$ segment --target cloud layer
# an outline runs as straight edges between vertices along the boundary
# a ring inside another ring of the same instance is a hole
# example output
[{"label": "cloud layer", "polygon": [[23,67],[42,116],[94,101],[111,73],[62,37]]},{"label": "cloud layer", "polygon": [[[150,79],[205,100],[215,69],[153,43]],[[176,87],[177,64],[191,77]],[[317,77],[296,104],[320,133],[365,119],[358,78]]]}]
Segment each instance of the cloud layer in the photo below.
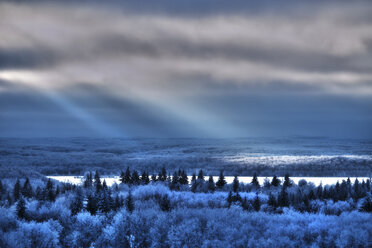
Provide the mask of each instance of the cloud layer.
[{"label": "cloud layer", "polygon": [[[305,101],[300,99],[317,97],[344,99],[333,102],[324,100],[335,116],[358,115],[349,122],[364,126],[370,123],[372,86],[372,21],[369,14],[372,10],[372,4],[362,1],[351,4],[346,1],[315,1],[313,5],[300,1],[286,1],[279,5],[273,1],[260,1],[228,3],[221,1],[212,2],[208,1],[173,4],[169,1],[161,1],[157,4],[140,4],[135,1],[129,1],[124,4],[114,1],[103,4],[89,1],[79,4],[68,1],[58,1],[52,2],[36,1],[31,4],[26,2],[17,3],[5,2],[0,5],[0,94],[40,94],[52,101],[71,115],[94,116],[100,118],[87,118],[85,122],[103,122],[115,129],[123,125],[127,127],[124,133],[139,134],[132,127],[142,125],[141,132],[151,135],[155,122],[172,133],[189,136],[194,129],[212,136],[225,131],[227,136],[249,135],[253,133],[245,128],[255,129],[255,122],[248,118],[232,121],[228,114],[221,115],[218,99],[225,101],[232,116],[246,115],[247,108],[263,116],[258,122],[272,120],[269,114],[275,107],[254,107],[246,100],[239,102],[244,106],[235,106],[234,99],[254,97],[270,102]],[[88,95],[91,103],[100,94],[109,102],[120,100],[132,104],[134,110],[127,111],[127,119],[115,119],[117,108],[107,107],[104,114],[98,110],[100,106],[92,108],[83,103],[84,95]],[[308,108],[298,108],[295,112],[307,115],[321,126],[323,116],[315,114],[318,107]],[[280,132],[276,127],[267,126],[260,134]],[[351,110],[341,110],[340,103],[351,103]],[[284,114],[275,120],[286,118],[291,115],[282,110],[274,110]],[[178,131],[176,123],[184,123],[188,127]],[[339,128],[343,132],[350,129],[352,124]],[[9,121],[10,117],[3,113],[2,120]],[[355,98],[365,99],[354,105]],[[210,98],[210,104],[203,102],[204,98]],[[80,85],[91,86],[81,90]],[[7,124],[0,133],[6,133]]]}]

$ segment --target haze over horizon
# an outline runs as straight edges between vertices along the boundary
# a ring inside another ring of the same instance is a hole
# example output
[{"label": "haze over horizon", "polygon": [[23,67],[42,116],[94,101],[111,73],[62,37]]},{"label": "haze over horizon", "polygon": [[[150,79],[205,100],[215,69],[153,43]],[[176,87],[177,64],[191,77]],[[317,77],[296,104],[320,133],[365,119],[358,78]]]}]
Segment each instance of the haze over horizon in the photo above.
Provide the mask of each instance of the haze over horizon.
[{"label": "haze over horizon", "polygon": [[175,4],[170,0],[152,2],[124,1],[51,1],[35,0],[31,1],[1,1],[0,9],[0,137],[154,137],[163,138],[172,137],[217,138],[250,137],[321,136],[341,138],[372,138],[372,1],[279,1],[223,1],[219,0],[179,1]]}]

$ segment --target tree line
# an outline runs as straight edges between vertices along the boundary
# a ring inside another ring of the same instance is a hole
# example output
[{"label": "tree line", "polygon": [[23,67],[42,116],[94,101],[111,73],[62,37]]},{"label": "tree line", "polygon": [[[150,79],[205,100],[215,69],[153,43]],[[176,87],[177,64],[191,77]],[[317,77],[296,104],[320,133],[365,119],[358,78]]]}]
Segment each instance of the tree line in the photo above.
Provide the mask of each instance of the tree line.
[{"label": "tree line", "polygon": [[[87,173],[81,186],[67,183],[55,183],[49,178],[44,187],[38,186],[34,189],[31,184],[29,178],[24,179],[23,185],[18,178],[12,189],[0,181],[0,193],[1,205],[10,206],[16,202],[17,217],[27,219],[26,203],[24,199],[34,199],[41,202],[54,202],[58,196],[67,192],[73,192],[74,196],[69,207],[73,215],[85,210],[94,215],[98,213],[108,213],[124,207],[131,213],[134,209],[131,188],[150,184],[164,184],[172,191],[189,191],[195,193],[214,193],[215,191],[228,192],[226,199],[226,207],[230,208],[233,205],[240,206],[243,210],[252,211],[260,211],[263,202],[259,196],[259,192],[267,195],[266,205],[275,213],[281,213],[284,207],[291,207],[301,212],[317,212],[310,202],[331,200],[334,202],[351,200],[356,203],[363,198],[362,204],[358,207],[359,211],[372,212],[371,189],[371,183],[369,179],[361,182],[357,179],[352,183],[349,178],[333,185],[324,186],[321,184],[316,186],[301,179],[297,185],[293,183],[288,174],[285,175],[283,183],[276,175],[270,180],[266,179],[263,185],[260,185],[256,172],[249,184],[240,183],[237,175],[231,184],[227,184],[222,170],[216,182],[212,176],[206,177],[202,169],[196,174],[192,174],[190,183],[186,172],[180,169],[169,175],[164,168],[156,175],[150,175],[146,172],[139,173],[135,170],[131,171],[129,167],[125,171],[120,173],[120,185],[114,184],[112,187],[108,187],[106,181],[102,180],[98,171]],[[162,210],[171,211],[171,203],[168,195],[158,195],[155,199]],[[256,196],[252,200],[241,196],[241,192],[255,192]],[[121,185],[129,186],[127,196],[119,195]]]}]

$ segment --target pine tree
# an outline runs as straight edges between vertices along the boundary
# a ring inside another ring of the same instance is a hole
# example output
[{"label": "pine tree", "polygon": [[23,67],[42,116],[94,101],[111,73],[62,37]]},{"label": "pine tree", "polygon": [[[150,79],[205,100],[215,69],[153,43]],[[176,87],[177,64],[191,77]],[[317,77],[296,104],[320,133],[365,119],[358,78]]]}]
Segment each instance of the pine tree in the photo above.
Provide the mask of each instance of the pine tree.
[{"label": "pine tree", "polygon": [[276,187],[280,185],[280,181],[275,174],[274,176],[271,183],[272,186]]},{"label": "pine tree", "polygon": [[148,174],[146,171],[144,171],[141,176],[141,183],[145,185],[147,185],[150,181]]},{"label": "pine tree", "polygon": [[338,181],[337,182],[335,186],[335,194],[333,198],[334,201],[337,201],[341,199],[341,187]]},{"label": "pine tree", "polygon": [[126,184],[132,184],[132,178],[131,174],[130,169],[128,166],[125,173],[124,182]]},{"label": "pine tree", "polygon": [[172,179],[172,184],[174,185],[178,184],[179,181],[177,172],[174,172]]},{"label": "pine tree", "polygon": [[91,215],[95,215],[96,214],[98,209],[98,205],[96,197],[93,195],[89,195],[87,199],[87,202],[86,209]]},{"label": "pine tree", "polygon": [[208,191],[213,192],[215,191],[216,186],[213,179],[213,176],[210,175],[208,181]]},{"label": "pine tree", "polygon": [[348,177],[346,182],[347,186],[347,189],[348,195],[351,195],[351,190],[352,186],[350,178]]},{"label": "pine tree", "polygon": [[367,212],[371,213],[372,211],[372,202],[371,197],[370,195],[366,197],[363,202],[359,211],[363,212]]},{"label": "pine tree", "polygon": [[25,201],[21,195],[17,203],[16,207],[16,211],[18,218],[23,219],[27,218],[26,217],[26,206]]},{"label": "pine tree", "polygon": [[4,184],[2,182],[0,178],[0,196],[4,195],[6,192],[6,188]]},{"label": "pine tree", "polygon": [[166,167],[162,167],[162,172],[161,170],[163,181],[166,181],[167,177],[167,172],[165,168]]},{"label": "pine tree", "polygon": [[187,185],[188,183],[188,178],[186,172],[183,170],[182,170],[180,179],[180,183],[183,185]]},{"label": "pine tree", "polygon": [[[361,186],[364,192],[365,190],[366,192],[366,184],[363,178],[361,185]],[[1,182],[0,181],[0,183],[1,183]]]},{"label": "pine tree", "polygon": [[326,186],[325,188],[324,186],[323,191],[322,198],[327,199],[329,199],[329,193]]},{"label": "pine tree", "polygon": [[135,169],[132,173],[132,182],[134,185],[138,185],[140,181],[139,175],[137,171]]},{"label": "pine tree", "polygon": [[59,185],[57,185],[55,193],[55,197],[59,197],[58,196],[60,193],[60,189]]},{"label": "pine tree", "polygon": [[134,208],[133,198],[132,195],[131,191],[129,191],[128,196],[126,200],[126,209],[131,213],[133,212]]},{"label": "pine tree", "polygon": [[164,195],[160,197],[159,205],[162,211],[164,211],[169,212],[171,209],[171,203],[169,198],[167,194]]},{"label": "pine tree", "polygon": [[102,186],[103,191],[104,190],[108,188],[106,181],[104,179]]},{"label": "pine tree", "polygon": [[22,189],[22,193],[24,197],[28,198],[32,198],[33,194],[33,190],[28,177],[27,177],[25,181]]},{"label": "pine tree", "polygon": [[167,177],[167,173],[165,167],[162,167],[162,169],[160,173],[159,172],[159,176],[158,180],[160,181],[164,181],[162,182],[166,181]]},{"label": "pine tree", "polygon": [[272,196],[271,192],[269,195],[268,204],[270,206],[275,210],[276,209],[278,205],[276,200],[274,196],[273,194]]},{"label": "pine tree", "polygon": [[125,182],[125,173],[122,171],[121,171],[119,179],[119,180],[123,185]]},{"label": "pine tree", "polygon": [[52,183],[51,179],[48,179],[47,183],[46,184],[46,189],[49,190],[53,190],[54,188],[53,181]]},{"label": "pine tree", "polygon": [[286,187],[291,187],[292,185],[292,183],[289,177],[289,174],[285,174],[285,177],[283,185]]},{"label": "pine tree", "polygon": [[323,199],[323,188],[321,183],[317,188],[316,191],[316,198],[319,199]]},{"label": "pine tree", "polygon": [[329,192],[328,199],[332,199],[332,200],[336,201],[335,198],[336,194],[335,187],[331,186],[329,189]]},{"label": "pine tree", "polygon": [[204,174],[202,169],[200,169],[198,175],[198,179],[204,181],[205,179],[204,178]]},{"label": "pine tree", "polygon": [[229,209],[233,201],[232,197],[232,193],[230,190],[227,198],[228,206]]},{"label": "pine tree", "polygon": [[19,179],[18,178],[13,188],[13,195],[14,201],[18,201],[18,200],[20,196],[21,191],[20,187],[21,188]]},{"label": "pine tree", "polygon": [[94,183],[96,190],[96,192],[99,192],[102,188],[102,186],[100,176],[97,170],[95,173],[94,179]]},{"label": "pine tree", "polygon": [[308,195],[308,199],[311,200],[315,200],[316,198],[316,197],[313,190],[310,190],[310,191]]},{"label": "pine tree", "polygon": [[233,195],[233,201],[237,201],[241,202],[242,200],[241,196],[240,195],[238,191],[235,196],[235,198]]},{"label": "pine tree", "polygon": [[158,182],[159,181],[165,181],[165,179],[163,180],[162,172],[160,170],[157,177]]},{"label": "pine tree", "polygon": [[356,179],[355,180],[353,188],[354,194],[353,193],[354,197],[355,202],[356,201],[360,198],[361,194],[361,191],[359,181],[360,180]]},{"label": "pine tree", "polygon": [[261,207],[261,203],[259,197],[258,198],[258,193],[256,193],[256,196],[253,202],[253,207],[256,212],[257,212],[259,211]]},{"label": "pine tree", "polygon": [[83,208],[83,199],[82,192],[78,191],[74,198],[73,199],[70,205],[71,214],[74,215],[75,215],[80,212]]},{"label": "pine tree", "polygon": [[108,190],[103,190],[101,193],[101,195],[99,201],[98,206],[102,213],[109,213],[113,207],[113,201],[111,196],[111,192]]},{"label": "pine tree", "polygon": [[259,181],[258,180],[257,175],[255,172],[251,183],[253,186],[258,188],[259,187],[260,187]]},{"label": "pine tree", "polygon": [[192,183],[196,181],[196,177],[195,173],[192,174],[191,183]]},{"label": "pine tree", "polygon": [[119,210],[122,206],[123,208],[124,202],[123,204],[123,200],[124,199],[120,198],[117,194],[114,201],[113,210],[115,211]]},{"label": "pine tree", "polygon": [[223,176],[223,171],[220,171],[220,173],[218,181],[216,182],[216,186],[220,189],[221,189],[226,185],[226,181],[224,175]]},{"label": "pine tree", "polygon": [[287,187],[283,186],[281,191],[279,195],[278,194],[278,199],[277,201],[279,206],[284,207],[290,206],[289,205],[288,193],[286,192],[286,188]]},{"label": "pine tree", "polygon": [[234,176],[233,185],[233,190],[235,193],[238,192],[239,188],[239,181],[237,176]]},{"label": "pine tree", "polygon": [[41,201],[45,199],[45,196],[43,191],[38,185],[35,191],[35,196],[38,201]]},{"label": "pine tree", "polygon": [[84,183],[84,188],[88,188],[92,187],[93,183],[93,177],[91,172],[90,172],[86,174],[85,179],[83,185]]},{"label": "pine tree", "polygon": [[53,201],[51,202],[55,201],[56,195],[55,195],[53,182],[50,180],[52,179],[48,179],[45,190],[44,191],[48,201]]},{"label": "pine tree", "polygon": [[151,180],[152,182],[156,182],[157,180],[156,175],[154,174],[151,175]]},{"label": "pine tree", "polygon": [[195,181],[192,181],[191,190],[193,193],[197,193],[196,192],[198,188],[198,186],[199,186],[201,181],[197,180],[193,180]]},{"label": "pine tree", "polygon": [[242,205],[241,203],[243,210],[248,211],[250,207],[249,204],[249,203],[246,197],[244,197],[242,201]]}]

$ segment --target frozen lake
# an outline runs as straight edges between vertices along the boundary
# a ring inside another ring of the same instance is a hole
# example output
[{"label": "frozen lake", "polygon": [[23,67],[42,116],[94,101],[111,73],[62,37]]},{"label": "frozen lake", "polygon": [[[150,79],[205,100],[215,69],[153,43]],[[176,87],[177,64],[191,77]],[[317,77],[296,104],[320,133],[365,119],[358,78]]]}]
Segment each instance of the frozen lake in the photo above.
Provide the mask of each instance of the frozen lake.
[{"label": "frozen lake", "polygon": [[[289,177],[297,184],[299,180],[304,179],[308,182],[311,182],[318,186],[321,182],[324,185],[329,185],[336,184],[338,180],[341,184],[342,180],[347,180],[347,177]],[[75,184],[81,184],[83,181],[83,176],[46,176],[49,178],[62,182],[70,183]],[[119,184],[120,182],[118,175],[117,177],[101,177],[101,181],[106,180],[107,185],[111,186],[115,183]],[[249,183],[252,181],[252,177],[246,176],[241,176],[243,177],[238,177],[239,181],[245,183]],[[265,179],[267,178],[271,181],[273,177],[257,177],[261,185],[263,184]],[[233,176],[226,176],[225,179],[228,183],[232,183],[234,178]],[[370,179],[367,177],[358,177],[359,181]],[[354,182],[357,177],[350,177],[350,181]],[[214,176],[215,183],[218,179],[218,176]],[[277,177],[282,181],[285,179],[282,177]],[[189,176],[189,181],[191,181],[191,176]],[[204,178],[208,181],[208,176]]]}]

